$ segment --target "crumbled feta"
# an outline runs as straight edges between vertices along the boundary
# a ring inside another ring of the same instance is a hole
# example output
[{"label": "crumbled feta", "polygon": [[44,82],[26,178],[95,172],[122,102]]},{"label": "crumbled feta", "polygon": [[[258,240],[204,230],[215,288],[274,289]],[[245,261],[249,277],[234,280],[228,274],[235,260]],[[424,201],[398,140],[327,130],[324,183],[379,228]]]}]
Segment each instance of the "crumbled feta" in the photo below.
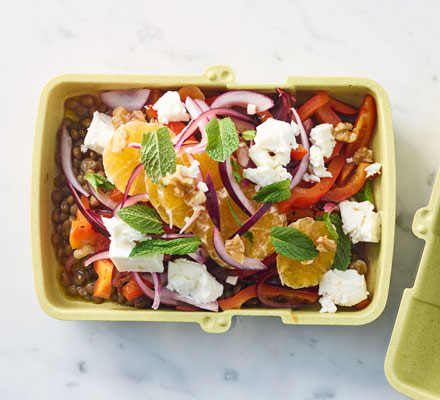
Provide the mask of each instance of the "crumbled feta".
[{"label": "crumbled feta", "polygon": [[296,143],[294,126],[285,122],[271,118],[266,121],[257,127],[253,146],[249,149],[249,156],[258,168],[250,168],[242,170],[244,177],[261,187],[287,179],[291,181],[292,177],[284,167],[290,162],[290,151],[297,148],[298,144]]},{"label": "crumbled feta", "polygon": [[234,286],[236,285],[238,280],[238,276],[229,275],[226,279],[226,283],[230,284],[230,285]]},{"label": "crumbled feta", "polygon": [[344,271],[338,270],[331,270],[325,273],[322,278],[319,285],[319,295],[323,296],[319,300],[322,307],[320,311],[322,313],[326,312],[333,313],[337,310],[336,305],[351,307],[366,299],[369,294],[367,290],[366,283],[364,275],[360,275],[356,270],[349,270]]},{"label": "crumbled feta", "polygon": [[297,124],[293,121],[291,121],[291,126],[294,132],[295,137],[300,135],[300,129],[298,125],[299,124]]},{"label": "crumbled feta", "polygon": [[247,114],[252,115],[256,114],[256,105],[254,104],[248,104],[247,107]]},{"label": "crumbled feta", "polygon": [[208,187],[207,187],[206,183],[201,181],[197,185],[198,190],[202,192],[206,192],[208,191]]},{"label": "crumbled feta", "polygon": [[380,241],[381,221],[380,213],[373,212],[374,206],[369,201],[359,202],[361,203],[350,201],[344,201],[339,204],[343,225],[342,227],[344,232],[349,235],[353,244],[360,242],[372,242],[376,243]]},{"label": "crumbled feta", "polygon": [[158,119],[159,123],[167,124],[171,121],[189,121],[189,116],[187,112],[184,104],[181,100],[178,92],[174,91],[168,91],[154,104],[153,109],[157,111],[158,115]]},{"label": "crumbled feta", "polygon": [[109,142],[111,138],[116,131],[112,123],[112,117],[106,114],[95,111],[93,115],[92,121],[89,127],[85,138],[84,143],[81,147],[81,151],[85,152],[90,149],[102,155],[102,153]]},{"label": "crumbled feta", "polygon": [[372,177],[372,176],[380,174],[380,171],[382,166],[380,163],[376,162],[372,164],[365,168],[365,170],[367,173],[366,177]]},{"label": "crumbled feta", "polygon": [[199,165],[201,164],[196,160],[195,160],[191,163],[190,167],[187,167],[182,165],[181,169],[183,177],[184,176],[193,178],[197,178],[198,175],[200,171]]},{"label": "crumbled feta", "polygon": [[319,182],[321,178],[328,177],[332,177],[332,174],[326,169],[325,165],[324,158],[330,157],[333,151],[336,141],[332,133],[333,126],[330,124],[321,124],[314,127],[311,131],[310,136],[310,140],[312,144],[309,151],[310,158],[310,162],[308,170],[308,174],[303,177],[303,180],[309,182]]},{"label": "crumbled feta", "polygon": [[120,272],[134,271],[141,272],[163,272],[164,268],[162,254],[156,254],[144,257],[128,257],[135,246],[137,241],[144,241],[152,238],[134,229],[119,218],[114,217],[112,218],[103,218],[103,222],[110,234],[109,257]]},{"label": "crumbled feta", "polygon": [[351,156],[350,158],[346,158],[346,162],[349,163],[353,163],[353,159]]},{"label": "crumbled feta", "polygon": [[168,282],[167,289],[175,291],[181,295],[186,296],[193,300],[198,304],[208,303],[214,301],[223,294],[223,286],[215,280],[215,278],[207,271],[206,266],[195,262],[183,259],[177,259],[168,263]]}]

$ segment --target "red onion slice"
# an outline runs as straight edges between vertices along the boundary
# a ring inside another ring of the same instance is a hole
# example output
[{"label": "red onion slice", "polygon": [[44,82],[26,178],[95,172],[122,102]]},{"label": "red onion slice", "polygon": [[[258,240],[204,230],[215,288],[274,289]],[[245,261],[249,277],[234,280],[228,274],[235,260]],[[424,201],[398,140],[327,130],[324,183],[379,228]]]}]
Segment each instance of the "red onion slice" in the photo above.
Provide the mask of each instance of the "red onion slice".
[{"label": "red onion slice", "polygon": [[91,196],[82,186],[78,181],[73,170],[72,159],[72,140],[68,133],[67,128],[65,124],[63,124],[62,129],[60,141],[60,149],[61,161],[62,169],[68,181],[70,181],[71,185],[82,194],[87,197]]},{"label": "red onion slice", "polygon": [[192,215],[185,224],[183,228],[181,229],[179,233],[182,234],[194,223],[199,216],[201,211],[202,210],[198,209],[194,211]]},{"label": "red onion slice", "polygon": [[137,149],[141,150],[139,149],[141,149],[141,145],[140,143],[136,143],[133,142],[129,143],[127,147]]},{"label": "red onion slice", "polygon": [[[185,150],[189,153],[201,153],[205,151],[208,140],[206,130],[206,126],[209,122],[210,119],[204,117],[198,124],[199,129],[201,134],[201,139],[200,143],[194,145]],[[197,119],[204,111],[207,111],[211,108],[205,103],[199,103],[195,100],[190,97],[187,97],[185,103],[187,109],[193,119]]]},{"label": "red onion slice", "polygon": [[96,261],[106,259],[110,258],[109,257],[109,251],[107,250],[108,251],[104,251],[97,253],[96,253],[87,258],[84,262],[84,266],[87,266],[91,264]]},{"label": "red onion slice", "polygon": [[126,186],[123,199],[121,204],[121,208],[124,208],[124,205],[128,197],[129,193],[129,192],[134,181],[141,171],[142,171],[143,165],[141,162],[140,164],[136,166],[133,170],[129,179]]},{"label": "red onion slice", "polygon": [[240,120],[240,119],[232,117],[231,119],[232,119],[235,125],[238,132],[242,132],[248,130],[254,130],[255,128],[255,124]]},{"label": "red onion slice", "polygon": [[302,178],[308,167],[309,163],[309,146],[308,137],[304,127],[298,114],[295,108],[291,108],[292,112],[295,118],[300,130],[301,143],[307,152],[307,154],[302,158],[297,170],[296,174],[294,175],[290,184],[290,188],[291,190],[295,187],[301,182]]},{"label": "red onion slice", "polygon": [[[129,196],[125,202],[123,207],[127,207],[133,205],[134,205],[141,201],[148,201],[149,197],[147,193],[141,193],[143,194],[138,194],[133,196]],[[114,209],[112,213],[113,218],[114,217],[116,216],[118,211],[122,208],[122,203],[121,201]]]},{"label": "red onion slice", "polygon": [[136,89],[134,90],[120,90],[108,91],[100,94],[100,99],[105,105],[111,109],[113,109],[119,106],[123,106],[130,112],[137,110],[141,110],[146,103],[149,97],[151,91],[148,89]]},{"label": "red onion slice", "polygon": [[233,267],[237,269],[244,270],[262,270],[267,269],[266,265],[257,259],[253,258],[245,257],[243,263],[241,263],[236,260],[231,256],[227,254],[225,244],[221,235],[220,231],[214,225],[213,238],[213,242],[214,248],[219,256],[224,262]]},{"label": "red onion slice", "polygon": [[219,162],[218,165],[220,176],[225,188],[232,199],[240,208],[245,213],[250,216],[255,213],[255,209],[250,200],[246,196],[237,182],[233,174],[231,159],[229,155],[225,162]]},{"label": "red onion slice", "polygon": [[208,192],[205,192],[206,198],[206,207],[209,215],[215,227],[220,230],[221,222],[220,215],[220,211],[218,198],[210,173],[208,173],[206,179],[206,184],[208,188]]},{"label": "red onion slice", "polygon": [[271,113],[275,119],[283,121],[290,123],[292,120],[292,116],[290,96],[286,91],[279,88],[275,88],[279,95],[276,104],[271,111]]},{"label": "red onion slice", "polygon": [[245,233],[253,226],[257,223],[262,216],[269,210],[273,203],[266,202],[248,219],[243,224],[229,239],[231,239],[236,235],[242,236]]},{"label": "red onion slice", "polygon": [[87,182],[87,184],[91,193],[98,201],[100,203],[104,206],[107,207],[112,210],[116,207],[118,203],[114,202],[110,197],[108,194],[105,194],[101,192],[97,192],[89,182]]},{"label": "red onion slice", "polygon": [[66,181],[67,185],[80,211],[86,219],[92,226],[96,232],[100,233],[106,237],[110,237],[109,233],[102,222],[101,217],[97,215],[91,210],[85,208],[78,195],[76,191],[73,187],[69,180]]},{"label": "red onion slice", "polygon": [[304,121],[303,120],[303,125],[305,130],[307,134],[308,135],[309,135],[311,131],[314,126],[314,124],[311,118],[309,118]]},{"label": "red onion slice", "polygon": [[254,121],[249,117],[240,113],[237,111],[226,108],[212,108],[202,113],[198,118],[191,121],[181,133],[177,136],[172,139],[172,140],[175,145],[176,151],[179,151],[183,144],[198,128],[198,124],[205,118],[211,118],[220,115],[239,118],[238,119],[246,121],[254,125]]},{"label": "red onion slice", "polygon": [[189,253],[188,256],[190,257],[194,260],[200,264],[204,264],[206,261],[206,259],[200,254],[201,253],[197,251],[194,253]]},{"label": "red onion slice", "polygon": [[339,208],[337,204],[330,202],[326,202],[323,207],[323,211],[328,212],[330,215],[332,212],[339,211]]},{"label": "red onion slice", "polygon": [[152,275],[154,286],[155,291],[154,300],[152,305],[152,309],[156,310],[159,308],[161,300],[161,295],[162,285],[160,275],[157,273],[152,273]]},{"label": "red onion slice", "polygon": [[265,111],[273,107],[274,103],[272,99],[267,96],[253,91],[243,90],[238,90],[234,91],[229,91],[218,96],[211,105],[212,108],[228,107],[233,106],[246,106],[249,104],[254,104],[256,107],[256,111],[259,112]]}]

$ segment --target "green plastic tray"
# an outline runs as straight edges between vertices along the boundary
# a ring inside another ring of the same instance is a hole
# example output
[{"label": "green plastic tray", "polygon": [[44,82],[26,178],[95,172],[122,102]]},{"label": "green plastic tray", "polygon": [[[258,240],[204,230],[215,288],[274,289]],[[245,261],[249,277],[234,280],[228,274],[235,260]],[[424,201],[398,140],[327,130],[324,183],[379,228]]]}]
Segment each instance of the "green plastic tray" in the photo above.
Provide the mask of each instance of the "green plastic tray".
[{"label": "green plastic tray", "polygon": [[440,393],[440,170],[439,170],[430,201],[428,206],[418,210],[415,215],[412,230],[417,237],[426,241],[414,287],[404,291],[387,354],[385,364],[385,373],[388,380],[395,389],[408,396],[419,399],[440,399]]},{"label": "green plastic tray", "polygon": [[[233,70],[224,66],[209,67],[202,76],[151,76],[129,75],[62,75],[51,80],[44,88],[40,98],[34,143],[32,171],[31,231],[34,274],[37,297],[43,310],[55,318],[70,320],[166,321],[179,322],[196,322],[207,332],[225,332],[230,328],[233,315],[279,316],[285,324],[360,325],[373,321],[382,313],[387,300],[392,264],[395,221],[395,158],[391,110],[387,94],[380,85],[371,80],[362,78],[288,77],[284,84],[244,84],[235,82]],[[63,116],[63,103],[69,97],[85,93],[97,93],[104,90],[142,87],[172,89],[177,89],[185,85],[197,85],[207,92],[229,89],[251,89],[273,93],[275,85],[293,92],[298,101],[302,102],[318,91],[323,90],[343,101],[358,107],[366,93],[373,95],[377,103],[378,119],[372,146],[376,160],[383,164],[383,173],[372,185],[378,209],[383,211],[382,235],[380,243],[370,245],[367,250],[370,269],[367,279],[373,302],[363,310],[342,309],[335,314],[319,314],[319,303],[294,312],[288,309],[254,309],[232,310],[218,313],[140,310],[125,307],[108,302],[99,305],[66,297],[57,278],[58,264],[50,241],[52,228],[50,218],[52,207],[50,197],[56,168],[54,160],[56,141],[56,134]]]}]

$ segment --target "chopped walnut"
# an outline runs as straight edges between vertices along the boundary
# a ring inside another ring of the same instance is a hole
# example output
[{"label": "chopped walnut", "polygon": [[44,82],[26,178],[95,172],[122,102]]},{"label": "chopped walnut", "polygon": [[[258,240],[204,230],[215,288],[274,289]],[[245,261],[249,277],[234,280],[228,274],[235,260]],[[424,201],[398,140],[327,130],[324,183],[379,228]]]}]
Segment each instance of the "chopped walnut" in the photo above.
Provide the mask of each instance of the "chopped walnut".
[{"label": "chopped walnut", "polygon": [[206,202],[206,196],[203,192],[196,190],[198,191],[192,191],[188,199],[185,199],[185,203],[193,208],[202,204]]},{"label": "chopped walnut", "polygon": [[334,240],[330,239],[326,236],[320,236],[317,240],[317,245],[316,247],[319,252],[323,252],[332,251],[336,250],[336,243]]},{"label": "chopped walnut", "polygon": [[111,151],[116,153],[120,153],[121,152],[128,146],[129,142],[130,135],[128,131],[122,126],[113,134],[113,135],[110,140]]},{"label": "chopped walnut", "polygon": [[125,124],[131,121],[137,120],[141,121],[146,122],[145,114],[141,110],[136,110],[132,112],[127,111],[124,106],[118,106],[113,110],[112,123],[116,129]]},{"label": "chopped walnut", "polygon": [[73,254],[76,259],[81,259],[87,256],[88,255],[95,253],[95,247],[91,245],[86,244],[81,247],[81,248],[74,250]]},{"label": "chopped walnut", "polygon": [[367,265],[365,261],[361,260],[354,260],[356,261],[352,261],[349,267],[349,269],[353,269],[357,271],[359,274],[364,275],[367,273]]},{"label": "chopped walnut", "polygon": [[226,253],[230,255],[235,260],[241,263],[245,262],[244,261],[244,253],[245,247],[243,242],[239,235],[235,235],[233,239],[229,240],[226,240],[225,245],[226,249]]},{"label": "chopped walnut", "polygon": [[357,165],[361,163],[362,162],[370,162],[370,164],[373,160],[373,154],[372,150],[371,150],[366,147],[361,147],[361,148],[357,150],[353,157],[353,162]]},{"label": "chopped walnut", "polygon": [[188,192],[194,188],[194,178],[189,177],[182,175],[182,166],[177,164],[176,168],[176,172],[170,175],[165,176],[162,180],[163,184],[172,186],[174,189],[174,194],[178,197],[182,197]]},{"label": "chopped walnut", "polygon": [[342,141],[347,143],[351,143],[355,141],[357,138],[357,132],[353,130],[353,126],[351,123],[347,123],[339,122],[333,129],[333,135],[337,140]]}]

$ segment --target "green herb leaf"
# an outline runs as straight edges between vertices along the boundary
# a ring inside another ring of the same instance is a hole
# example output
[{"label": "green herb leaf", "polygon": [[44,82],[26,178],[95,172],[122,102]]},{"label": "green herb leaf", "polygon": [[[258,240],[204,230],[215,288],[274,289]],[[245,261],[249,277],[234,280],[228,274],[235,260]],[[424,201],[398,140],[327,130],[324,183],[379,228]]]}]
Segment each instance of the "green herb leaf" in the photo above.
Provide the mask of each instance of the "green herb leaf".
[{"label": "green herb leaf", "polygon": [[359,202],[362,202],[366,200],[365,197],[365,196],[362,189],[355,194],[353,196],[354,199]]},{"label": "green herb leaf", "polygon": [[238,184],[242,182],[242,179],[240,175],[240,167],[236,161],[232,158],[231,157],[232,171],[233,175],[235,178]]},{"label": "green herb leaf", "polygon": [[133,228],[137,230],[142,233],[149,234],[147,233],[160,234],[164,232],[163,227],[163,223],[156,210],[152,208],[146,206],[140,205],[133,205],[121,209],[116,213],[121,219]]},{"label": "green herb leaf", "polygon": [[351,262],[351,243],[349,237],[344,232],[342,228],[342,221],[339,215],[333,212],[330,216],[330,220],[336,229],[338,235],[338,239],[336,253],[334,261],[332,268],[340,270],[346,270]]},{"label": "green herb leaf", "polygon": [[141,146],[141,161],[147,175],[154,183],[158,183],[160,179],[168,173],[173,174],[176,170],[176,156],[173,144],[170,137],[170,133],[167,127],[162,127],[155,131],[143,134]]},{"label": "green herb leaf", "polygon": [[262,188],[252,199],[260,203],[271,202],[280,202],[287,199],[291,197],[290,184],[290,180],[283,180],[285,181],[276,182]]},{"label": "green herb leaf", "polygon": [[[231,213],[236,222],[241,226],[243,225],[242,221],[240,219],[236,214],[232,206],[229,201],[229,199],[226,199]],[[252,245],[253,243],[253,234],[251,231],[247,231],[247,232],[243,234],[243,237],[247,238],[250,242]]]},{"label": "green herb leaf", "polygon": [[231,155],[238,147],[239,143],[236,126],[230,117],[219,120],[214,118],[207,124],[206,129],[208,139],[208,143],[206,148],[206,152],[210,158],[219,162],[224,162],[230,154]]},{"label": "green herb leaf", "polygon": [[98,174],[90,173],[86,175],[85,174],[85,179],[89,182],[96,192],[98,192],[98,189],[105,191],[113,190],[116,186],[110,182],[107,178]]},{"label": "green herb leaf", "polygon": [[319,253],[310,237],[297,229],[289,227],[273,227],[270,232],[271,232],[270,240],[274,246],[277,253],[289,258],[300,261],[311,260],[316,257]]},{"label": "green herb leaf", "polygon": [[141,242],[136,245],[132,250],[129,257],[134,257],[147,256],[153,254],[183,255],[195,252],[201,244],[200,238],[196,237],[190,237],[188,238],[182,238],[171,240],[157,239],[153,239]]},{"label": "green herb leaf", "polygon": [[371,180],[367,180],[367,181],[364,186],[364,191],[363,189],[365,199],[369,201],[371,204],[375,205],[374,200],[374,196],[373,196]]},{"label": "green herb leaf", "polygon": [[338,240],[338,234],[335,227],[332,223],[330,219],[330,214],[327,212],[323,214],[322,219],[325,223],[327,229],[332,239],[337,240]]},{"label": "green herb leaf", "polygon": [[254,130],[246,130],[241,133],[242,137],[244,140],[248,140],[250,141],[254,139],[256,135],[256,131]]}]

